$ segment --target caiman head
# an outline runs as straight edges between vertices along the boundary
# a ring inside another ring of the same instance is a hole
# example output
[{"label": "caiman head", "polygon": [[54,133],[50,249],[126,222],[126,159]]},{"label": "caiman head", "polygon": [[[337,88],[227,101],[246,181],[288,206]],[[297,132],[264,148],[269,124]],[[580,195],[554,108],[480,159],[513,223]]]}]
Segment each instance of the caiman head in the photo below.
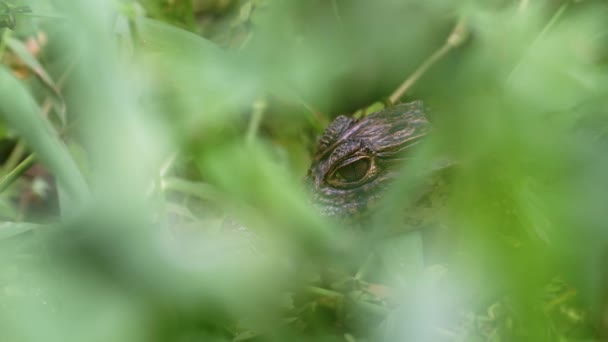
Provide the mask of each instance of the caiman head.
[{"label": "caiman head", "polygon": [[397,105],[369,115],[359,120],[340,115],[328,126],[318,142],[317,150],[307,176],[307,181],[315,203],[325,215],[341,218],[363,217],[373,209],[373,205],[396,176],[408,150],[430,132],[430,125],[425,116],[422,102],[416,101],[410,103]]}]

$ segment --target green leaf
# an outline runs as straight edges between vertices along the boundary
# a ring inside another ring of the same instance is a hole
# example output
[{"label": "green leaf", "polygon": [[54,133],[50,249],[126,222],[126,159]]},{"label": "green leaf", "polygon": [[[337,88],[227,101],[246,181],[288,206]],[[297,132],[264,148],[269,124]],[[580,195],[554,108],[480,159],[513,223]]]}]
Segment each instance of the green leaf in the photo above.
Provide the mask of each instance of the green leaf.
[{"label": "green leaf", "polygon": [[152,50],[168,52],[170,51],[187,54],[186,56],[192,56],[191,53],[201,54],[207,56],[214,55],[218,57],[222,50],[218,48],[215,44],[193,33],[164,23],[156,20],[140,17],[135,19],[138,37],[142,45],[147,48]]}]

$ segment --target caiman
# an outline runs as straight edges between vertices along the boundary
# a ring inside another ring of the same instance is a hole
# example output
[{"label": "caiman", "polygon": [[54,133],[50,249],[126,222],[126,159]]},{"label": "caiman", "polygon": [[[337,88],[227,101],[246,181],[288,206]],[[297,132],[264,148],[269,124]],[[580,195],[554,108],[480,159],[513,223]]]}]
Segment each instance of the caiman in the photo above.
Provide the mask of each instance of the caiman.
[{"label": "caiman", "polygon": [[[407,171],[408,161],[412,159],[413,147],[419,145],[432,131],[431,124],[427,118],[425,108],[421,100],[408,103],[399,104],[371,114],[359,119],[340,115],[329,124],[320,138],[305,180],[306,185],[311,195],[311,201],[323,216],[329,217],[349,228],[373,233],[379,220],[374,221],[374,214],[382,212],[378,206],[385,200],[391,187],[403,172]],[[437,233],[441,232],[440,213],[447,196],[447,189],[444,170],[449,163],[439,162],[431,167],[427,177],[418,180],[420,184],[397,196],[399,203],[391,203],[398,212],[387,211],[399,218],[391,221],[395,226],[384,230],[379,236],[398,234],[402,232],[424,228],[425,241],[434,241]],[[233,220],[228,220],[223,224],[231,229],[247,229]],[[433,242],[429,244],[432,250],[443,249]],[[425,248],[425,253],[437,254]]]},{"label": "caiman", "polygon": [[443,222],[449,191],[449,175],[452,163],[439,158],[428,165],[416,165],[417,169],[427,168],[422,177],[413,177],[415,185],[405,189],[396,183],[401,176],[412,176],[404,173],[413,171],[411,161],[417,157],[414,147],[422,144],[432,132],[432,126],[428,119],[422,101],[399,104],[357,119],[341,115],[331,122],[320,138],[306,180],[314,204],[323,216],[329,216],[349,229],[382,237],[388,237],[416,230],[421,230],[425,263],[441,262],[450,255],[456,235]]},{"label": "caiman", "polygon": [[[412,158],[411,152],[414,146],[419,145],[431,132],[431,125],[426,116],[424,105],[420,100],[409,103],[399,104],[357,119],[340,115],[328,126],[320,138],[312,163],[307,175],[307,182],[315,204],[323,215],[333,217],[354,224],[360,224],[377,211],[377,207],[388,190],[407,165],[407,161]],[[421,223],[412,218],[421,212],[416,209],[422,206],[430,207],[436,204],[426,202],[432,201],[431,197],[436,196],[437,182],[442,182],[435,171],[424,183],[431,183],[418,193],[414,205],[404,209],[405,224],[415,227]],[[443,169],[442,165],[434,168]],[[419,221],[425,219],[418,216]]]}]

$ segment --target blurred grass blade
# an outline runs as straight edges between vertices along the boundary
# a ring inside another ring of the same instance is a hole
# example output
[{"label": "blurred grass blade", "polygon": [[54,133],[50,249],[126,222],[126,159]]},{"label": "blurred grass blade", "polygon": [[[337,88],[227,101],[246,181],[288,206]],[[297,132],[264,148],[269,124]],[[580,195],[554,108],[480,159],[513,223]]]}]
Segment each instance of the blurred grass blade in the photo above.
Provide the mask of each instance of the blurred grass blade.
[{"label": "blurred grass blade", "polygon": [[208,184],[200,182],[195,182],[183,179],[172,177],[161,180],[161,188],[165,191],[174,191],[199,198],[205,200],[219,200],[222,198],[222,194],[216,189],[212,186]]},{"label": "blurred grass blade", "polygon": [[391,238],[383,241],[379,249],[380,256],[387,275],[395,281],[399,285],[403,286],[409,282],[411,283],[420,276],[424,268],[424,261],[422,237],[420,231],[412,231]]},{"label": "blurred grass blade", "polygon": [[0,2],[0,7],[2,7],[2,11],[0,11],[0,28],[7,28],[14,29],[16,24],[16,20],[15,19],[14,14],[18,14],[31,13],[32,11],[29,6],[11,6],[5,2]]},{"label": "blurred grass blade", "polygon": [[0,68],[0,93],[4,96],[0,106],[0,117],[11,127],[17,131],[36,154],[39,160],[47,166],[57,179],[59,186],[64,188],[73,204],[80,202],[87,197],[88,191],[86,183],[80,171],[63,143],[48,122],[43,118],[37,105],[25,87],[16,79],[10,73],[6,68]]},{"label": "blurred grass blade", "polygon": [[6,8],[5,9],[2,13],[3,14],[10,14],[8,13],[14,14],[18,14],[31,13],[32,11],[30,7],[28,6],[9,6],[6,2],[2,2],[2,6]]},{"label": "blurred grass blade", "polygon": [[31,53],[21,41],[8,36],[5,42],[12,52],[16,54],[25,64],[42,82],[51,92],[56,98],[58,104],[57,109],[58,116],[61,121],[62,125],[66,125],[65,106],[65,102],[59,88],[37,59]]},{"label": "blurred grass blade", "polygon": [[44,226],[37,224],[30,223],[10,222],[4,222],[0,224],[0,240],[7,239],[29,231],[37,229]]}]

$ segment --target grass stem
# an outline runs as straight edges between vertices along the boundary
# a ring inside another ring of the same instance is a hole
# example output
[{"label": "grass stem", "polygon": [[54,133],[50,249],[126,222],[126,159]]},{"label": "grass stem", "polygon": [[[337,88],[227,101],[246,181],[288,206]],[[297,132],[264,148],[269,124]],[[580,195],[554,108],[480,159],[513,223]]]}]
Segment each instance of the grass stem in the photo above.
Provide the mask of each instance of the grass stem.
[{"label": "grass stem", "polygon": [[467,34],[467,28],[462,19],[457,22],[445,43],[419,66],[389,97],[389,103],[394,104],[398,102],[400,98],[404,96],[407,91],[422,77],[427,70],[443,57],[452,49],[462,44],[466,40]]},{"label": "grass stem", "polygon": [[260,99],[253,104],[252,114],[247,133],[246,140],[247,144],[252,144],[257,134],[260,125],[263,118],[263,115],[266,109],[266,100]]},{"label": "grass stem", "polygon": [[32,166],[35,160],[35,155],[31,154],[0,180],[0,193],[4,192],[11,184],[15,181]]}]

